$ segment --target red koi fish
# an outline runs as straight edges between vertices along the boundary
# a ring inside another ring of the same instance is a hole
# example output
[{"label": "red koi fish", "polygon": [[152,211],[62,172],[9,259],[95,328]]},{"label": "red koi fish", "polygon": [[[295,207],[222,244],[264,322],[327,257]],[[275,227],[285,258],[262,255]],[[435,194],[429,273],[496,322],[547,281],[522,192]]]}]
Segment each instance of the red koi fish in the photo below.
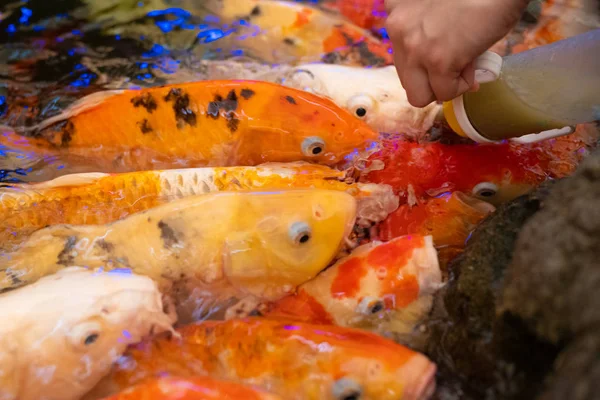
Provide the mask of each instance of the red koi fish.
[{"label": "red koi fish", "polygon": [[518,144],[513,142],[500,144],[478,144],[474,143],[446,145],[438,142],[418,143],[399,140],[383,140],[382,149],[368,158],[367,168],[376,160],[385,164],[384,169],[371,171],[361,177],[361,181],[388,184],[400,195],[400,199],[413,205],[423,198],[434,197],[446,192],[461,191],[496,205],[515,198],[527,192],[547,179],[566,177],[573,172],[584,155],[598,137],[598,130],[590,125],[579,125],[575,134],[532,144]]}]

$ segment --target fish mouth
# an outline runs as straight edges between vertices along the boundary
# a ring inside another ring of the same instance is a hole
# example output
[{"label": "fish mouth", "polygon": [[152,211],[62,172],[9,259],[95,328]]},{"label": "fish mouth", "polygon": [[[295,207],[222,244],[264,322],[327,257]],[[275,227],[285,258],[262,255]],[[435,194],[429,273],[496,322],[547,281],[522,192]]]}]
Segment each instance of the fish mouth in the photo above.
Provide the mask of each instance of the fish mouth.
[{"label": "fish mouth", "polygon": [[437,366],[426,357],[418,353],[406,366],[406,371],[410,371],[406,381],[415,383],[407,385],[403,398],[407,400],[427,400],[432,397],[436,389],[436,384],[435,377],[437,370]]},{"label": "fish mouth", "polygon": [[470,196],[462,192],[455,192],[454,194],[456,199],[460,204],[466,208],[473,209],[479,213],[486,214],[494,212],[496,208],[495,206],[485,201],[472,196]]},{"label": "fish mouth", "polygon": [[416,388],[415,395],[414,399],[419,400],[425,400],[430,399],[433,395],[436,389],[435,374],[436,376],[437,367],[431,362],[425,371],[423,376]]},{"label": "fish mouth", "polygon": [[360,126],[356,128],[353,132],[354,137],[355,137],[359,138],[357,140],[363,143],[370,141],[375,141],[380,138],[379,137],[379,133],[367,125],[365,124],[364,126]]}]

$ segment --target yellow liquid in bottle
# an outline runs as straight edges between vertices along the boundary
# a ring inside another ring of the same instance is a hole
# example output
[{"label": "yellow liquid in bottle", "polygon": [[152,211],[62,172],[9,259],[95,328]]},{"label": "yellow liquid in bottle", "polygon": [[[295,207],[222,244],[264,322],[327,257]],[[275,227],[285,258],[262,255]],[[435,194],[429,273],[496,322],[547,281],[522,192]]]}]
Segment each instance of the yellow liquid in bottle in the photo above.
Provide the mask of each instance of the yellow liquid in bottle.
[{"label": "yellow liquid in bottle", "polygon": [[483,136],[491,140],[501,140],[554,129],[559,129],[569,125],[568,121],[560,120],[537,110],[524,102],[501,76],[498,80],[480,85],[479,91],[466,93],[463,96],[465,111],[473,127]]}]

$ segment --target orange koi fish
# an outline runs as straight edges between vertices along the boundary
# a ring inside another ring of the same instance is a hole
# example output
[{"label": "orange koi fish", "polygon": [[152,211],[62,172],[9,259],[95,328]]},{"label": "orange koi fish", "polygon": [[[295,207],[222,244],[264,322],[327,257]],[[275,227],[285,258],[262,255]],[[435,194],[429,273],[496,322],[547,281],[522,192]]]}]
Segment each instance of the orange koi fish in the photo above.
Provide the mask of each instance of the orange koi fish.
[{"label": "orange koi fish", "polygon": [[384,241],[410,234],[431,235],[436,246],[462,246],[470,233],[484,217],[495,211],[495,206],[461,192],[445,193],[437,198],[430,199],[423,203],[413,206],[403,205],[390,214],[378,227],[378,238]]},{"label": "orange koi fish", "polygon": [[127,389],[119,394],[107,398],[104,400],[277,400],[281,399],[280,397],[246,385],[242,385],[227,381],[217,380],[206,377],[196,377],[187,379],[172,377],[165,377],[161,378],[153,379]]},{"label": "orange koi fish", "polygon": [[566,136],[537,143],[529,144],[506,143],[500,144],[477,144],[473,143],[448,145],[437,142],[417,143],[400,140],[385,140],[380,151],[369,157],[370,162],[376,161],[385,165],[384,169],[371,171],[361,177],[361,181],[388,184],[400,195],[401,201],[414,205],[422,198],[434,197],[446,192],[461,191],[496,205],[515,198],[548,179],[564,177],[572,173],[584,155],[599,136],[596,128],[591,125],[579,125],[576,133]]},{"label": "orange koi fish", "polygon": [[382,66],[394,64],[390,45],[382,42],[368,31],[359,27],[336,15],[317,8],[291,1],[231,0],[209,0],[204,7],[222,18],[224,22],[233,23],[240,20],[246,21],[250,32],[255,28],[260,34],[244,34],[243,47],[249,49],[252,55],[268,63],[279,63],[294,64],[321,61],[339,64],[359,66]]},{"label": "orange koi fish", "polygon": [[439,196],[413,206],[405,204],[393,212],[381,223],[377,227],[376,237],[381,240],[386,241],[409,234],[431,235],[434,244],[438,251],[438,256],[442,270],[446,270],[447,263],[461,252],[470,234],[484,218],[496,209],[493,205],[461,192],[453,192]]},{"label": "orange koi fish", "polygon": [[435,364],[422,355],[375,334],[355,329],[260,318],[248,318],[223,321],[208,321],[183,327],[176,330],[181,337],[159,337],[132,347],[112,371],[85,399],[94,399],[111,394],[149,378],[173,375],[183,377],[208,375],[212,378],[231,380],[240,383],[250,383],[290,400],[389,399],[429,399],[435,388]]},{"label": "orange koi fish", "polygon": [[106,224],[179,198],[219,191],[274,190],[301,188],[314,188],[345,191],[353,195],[357,200],[359,226],[368,226],[381,221],[398,207],[398,198],[387,185],[345,182],[345,173],[325,166],[299,162],[286,164],[271,163],[255,167],[196,168],[156,171],[145,171],[117,174],[89,173],[65,175],[50,181],[36,184],[12,184],[0,188],[0,221],[4,228],[0,233],[0,247],[7,251],[35,231],[49,225],[65,224],[90,225]]},{"label": "orange koi fish", "polygon": [[296,293],[264,306],[259,310],[262,315],[272,318],[287,318],[310,323],[329,324],[350,327],[357,327],[388,331],[393,328],[394,333],[406,334],[411,332],[416,322],[431,309],[433,293],[441,286],[441,274],[437,256],[431,236],[411,235],[396,238],[386,243],[376,241],[358,247],[349,255],[299,287]]},{"label": "orange koi fish", "polygon": [[363,149],[369,141],[377,139],[378,135],[367,125],[330,100],[313,94],[267,82],[249,81],[202,81],[138,90],[123,90],[100,92],[84,97],[62,113],[30,128],[28,139],[14,134],[0,137],[8,147],[83,157],[104,172],[125,172],[133,170],[212,166],[248,166],[271,162],[311,161],[324,164],[335,164],[356,149]]}]

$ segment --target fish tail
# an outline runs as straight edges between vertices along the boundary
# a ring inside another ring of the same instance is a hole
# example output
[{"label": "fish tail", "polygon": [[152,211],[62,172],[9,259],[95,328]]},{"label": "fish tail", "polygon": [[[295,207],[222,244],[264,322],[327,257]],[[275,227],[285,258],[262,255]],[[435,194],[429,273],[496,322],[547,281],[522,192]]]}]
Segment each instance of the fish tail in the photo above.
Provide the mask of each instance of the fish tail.
[{"label": "fish tail", "polygon": [[27,280],[20,278],[17,273],[10,268],[4,268],[0,267],[0,294],[10,291],[25,285],[28,283]]}]

